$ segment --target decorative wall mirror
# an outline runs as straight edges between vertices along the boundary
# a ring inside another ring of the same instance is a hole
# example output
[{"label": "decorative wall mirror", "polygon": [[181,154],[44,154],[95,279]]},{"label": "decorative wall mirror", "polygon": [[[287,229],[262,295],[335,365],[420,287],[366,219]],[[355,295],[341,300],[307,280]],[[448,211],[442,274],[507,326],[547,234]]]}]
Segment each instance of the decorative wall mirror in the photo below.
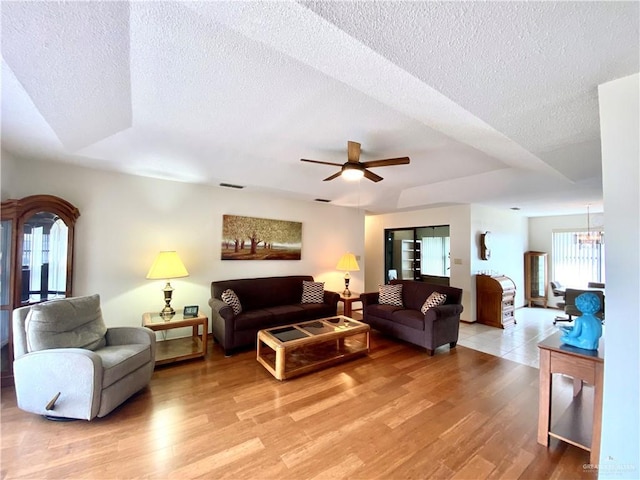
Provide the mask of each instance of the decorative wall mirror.
[{"label": "decorative wall mirror", "polygon": [[15,308],[57,298],[64,298],[72,295],[74,226],[79,214],[78,209],[68,202],[58,197],[50,195],[34,195],[18,200],[9,200],[2,202],[0,234],[1,245],[0,262],[0,301],[0,368],[2,385],[13,384],[12,370],[13,352],[11,324],[12,312]]}]

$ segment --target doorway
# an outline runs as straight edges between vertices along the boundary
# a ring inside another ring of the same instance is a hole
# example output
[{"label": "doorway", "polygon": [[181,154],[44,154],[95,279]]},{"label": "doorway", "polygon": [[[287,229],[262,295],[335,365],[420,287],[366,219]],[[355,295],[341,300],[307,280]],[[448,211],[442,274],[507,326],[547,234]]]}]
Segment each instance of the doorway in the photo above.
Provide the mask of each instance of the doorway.
[{"label": "doorway", "polygon": [[434,226],[412,227],[389,229],[385,229],[385,284],[394,279],[422,281],[449,286],[450,279],[450,225],[445,225]]}]

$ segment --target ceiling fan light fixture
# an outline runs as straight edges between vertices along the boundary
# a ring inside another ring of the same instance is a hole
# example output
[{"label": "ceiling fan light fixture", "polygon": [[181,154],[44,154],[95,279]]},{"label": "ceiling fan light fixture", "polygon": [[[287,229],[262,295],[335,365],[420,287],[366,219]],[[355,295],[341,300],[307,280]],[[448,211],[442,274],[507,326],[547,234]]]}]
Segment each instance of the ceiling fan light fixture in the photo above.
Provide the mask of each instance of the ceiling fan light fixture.
[{"label": "ceiling fan light fixture", "polygon": [[360,168],[359,165],[352,165],[348,164],[343,167],[341,175],[343,178],[349,181],[355,181],[363,178],[364,174],[364,169]]}]

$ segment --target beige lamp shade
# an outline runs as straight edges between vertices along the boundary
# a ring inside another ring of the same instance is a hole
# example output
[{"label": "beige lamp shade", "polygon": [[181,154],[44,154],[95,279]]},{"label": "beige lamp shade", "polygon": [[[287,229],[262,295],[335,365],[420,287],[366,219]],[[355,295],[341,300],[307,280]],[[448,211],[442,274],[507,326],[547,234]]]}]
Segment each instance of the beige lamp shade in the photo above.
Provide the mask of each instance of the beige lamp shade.
[{"label": "beige lamp shade", "polygon": [[349,271],[360,271],[359,266],[355,257],[353,253],[347,252],[340,259],[336,267],[337,270],[344,271],[346,272],[344,276],[345,284],[345,288],[343,292],[343,296],[347,297],[351,296],[351,291],[350,293],[349,286],[350,276]]},{"label": "beige lamp shade", "polygon": [[344,271],[359,271],[360,269],[354,254],[347,251],[340,259],[336,267],[337,270]]},{"label": "beige lamp shade", "polygon": [[163,279],[168,280],[164,289],[163,288],[165,305],[161,311],[161,315],[169,317],[175,314],[175,310],[170,305],[172,297],[173,288],[170,284],[169,279],[189,276],[189,274],[180,258],[175,251],[161,251],[156,258],[147,275],[146,279]]},{"label": "beige lamp shade", "polygon": [[156,258],[149,271],[146,277],[148,279],[167,279],[185,277],[189,275],[183,263],[179,257],[176,251],[161,251]]}]

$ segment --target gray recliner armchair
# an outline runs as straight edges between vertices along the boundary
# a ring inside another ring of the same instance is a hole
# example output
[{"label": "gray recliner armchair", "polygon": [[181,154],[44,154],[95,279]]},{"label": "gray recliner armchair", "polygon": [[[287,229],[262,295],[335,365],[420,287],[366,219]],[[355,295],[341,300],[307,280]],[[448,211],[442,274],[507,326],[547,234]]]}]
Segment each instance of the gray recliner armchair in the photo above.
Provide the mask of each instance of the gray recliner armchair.
[{"label": "gray recliner armchair", "polygon": [[91,420],[96,417],[103,417],[149,383],[154,370],[156,341],[155,333],[145,327],[123,327],[107,328],[102,317],[99,294],[50,301],[16,309],[13,313],[14,367],[14,376],[18,407],[23,410],[53,418],[69,418]]}]

